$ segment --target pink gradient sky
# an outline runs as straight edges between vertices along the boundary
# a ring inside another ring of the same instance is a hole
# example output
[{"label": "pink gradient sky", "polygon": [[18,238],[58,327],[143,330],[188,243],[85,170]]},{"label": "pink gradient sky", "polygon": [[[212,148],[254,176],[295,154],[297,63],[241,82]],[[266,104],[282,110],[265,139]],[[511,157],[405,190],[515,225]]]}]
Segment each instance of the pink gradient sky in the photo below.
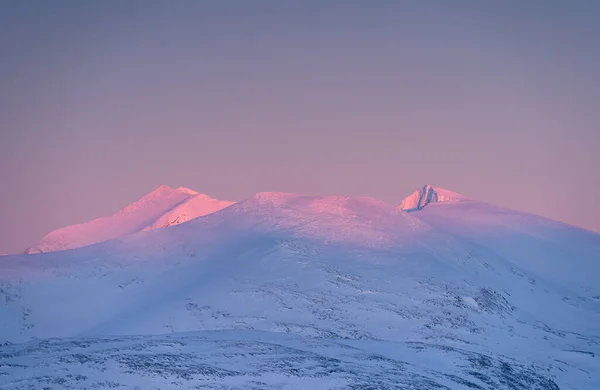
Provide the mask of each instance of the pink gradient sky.
[{"label": "pink gradient sky", "polygon": [[188,187],[221,199],[240,200],[262,190],[327,195],[371,196],[395,204],[423,184],[435,184],[478,199],[600,231],[600,77],[600,2],[505,1],[501,2],[459,1],[253,1],[209,2],[109,1],[97,2],[26,0],[0,3],[0,253],[22,251],[52,229],[112,213],[162,184]]}]

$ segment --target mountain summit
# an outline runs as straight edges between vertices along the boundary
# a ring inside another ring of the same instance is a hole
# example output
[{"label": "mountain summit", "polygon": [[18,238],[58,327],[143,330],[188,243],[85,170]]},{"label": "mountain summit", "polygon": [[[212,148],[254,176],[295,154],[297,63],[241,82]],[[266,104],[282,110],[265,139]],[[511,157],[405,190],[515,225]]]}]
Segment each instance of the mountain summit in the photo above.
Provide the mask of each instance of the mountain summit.
[{"label": "mountain summit", "polygon": [[400,203],[399,208],[404,211],[410,212],[420,210],[432,203],[459,202],[457,201],[469,200],[465,196],[445,189],[429,185],[425,185],[406,198]]},{"label": "mountain summit", "polygon": [[60,251],[82,247],[105,241],[141,231],[166,227],[174,225],[202,216],[209,214],[233,204],[233,202],[213,199],[208,196],[186,188],[180,187],[175,189],[168,186],[162,185],[135,202],[109,216],[98,218],[88,222],[69,226],[55,230],[43,237],[41,241],[26,250],[24,254],[30,254]]}]

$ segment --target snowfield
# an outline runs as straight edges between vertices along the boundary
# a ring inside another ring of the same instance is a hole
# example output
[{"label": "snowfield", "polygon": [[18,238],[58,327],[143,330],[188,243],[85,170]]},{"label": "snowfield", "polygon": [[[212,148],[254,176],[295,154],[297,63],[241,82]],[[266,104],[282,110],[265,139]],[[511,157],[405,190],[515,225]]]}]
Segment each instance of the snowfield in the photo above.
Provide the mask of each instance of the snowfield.
[{"label": "snowfield", "polygon": [[313,197],[279,193],[262,193],[213,213],[171,227],[147,230],[79,249],[41,254],[1,257],[0,266],[0,389],[102,389],[106,388],[177,389],[600,389],[600,235],[535,216],[499,208],[433,187],[425,187],[396,208],[371,198]]}]

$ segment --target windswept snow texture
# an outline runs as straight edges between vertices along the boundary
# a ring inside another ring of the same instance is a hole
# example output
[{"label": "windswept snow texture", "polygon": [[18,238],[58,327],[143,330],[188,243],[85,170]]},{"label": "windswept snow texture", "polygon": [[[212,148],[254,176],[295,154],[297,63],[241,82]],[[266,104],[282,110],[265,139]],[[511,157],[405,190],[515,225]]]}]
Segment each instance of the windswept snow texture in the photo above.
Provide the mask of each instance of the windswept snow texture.
[{"label": "windswept snow texture", "polygon": [[189,189],[181,187],[174,189],[167,186],[162,186],[111,216],[99,218],[89,222],[70,226],[56,230],[48,234],[37,244],[27,249],[25,253],[30,254],[67,250],[86,246],[145,230],[172,226],[216,211],[233,204],[233,202],[217,200]]},{"label": "windswept snow texture", "polygon": [[97,389],[119,388],[160,389],[433,389],[579,390],[600,388],[600,293],[599,286],[600,236],[571,226],[473,201],[432,203],[418,212],[408,213],[371,198],[313,197],[279,193],[263,193],[216,212],[170,228],[150,230],[73,251],[27,256],[10,256],[0,259],[0,382],[0,388]]},{"label": "windswept snow texture", "polygon": [[469,199],[462,195],[451,191],[436,187],[426,185],[409,196],[402,201],[399,207],[402,210],[407,212],[420,210],[431,203],[454,202],[461,201]]}]

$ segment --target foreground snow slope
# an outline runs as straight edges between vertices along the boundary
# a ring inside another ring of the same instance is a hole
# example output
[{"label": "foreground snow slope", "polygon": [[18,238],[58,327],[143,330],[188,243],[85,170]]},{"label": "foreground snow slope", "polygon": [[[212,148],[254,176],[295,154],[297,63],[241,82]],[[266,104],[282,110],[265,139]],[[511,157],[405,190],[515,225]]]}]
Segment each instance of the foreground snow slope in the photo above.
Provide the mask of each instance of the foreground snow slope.
[{"label": "foreground snow slope", "polygon": [[327,389],[434,389],[438,390],[459,389],[502,389],[555,390],[560,389],[542,366],[490,353],[477,353],[464,348],[417,341],[397,342],[366,340],[312,338],[289,334],[251,331],[214,331],[210,332],[176,333],[153,336],[120,336],[93,338],[52,339],[5,346],[0,355],[0,367],[5,376],[0,376],[0,387],[15,389],[39,388],[56,390],[71,389],[205,389],[267,390],[298,389],[322,390]]},{"label": "foreground snow slope", "polygon": [[209,214],[232,204],[234,202],[216,200],[183,187],[175,189],[167,186],[162,186],[130,205],[110,216],[96,219],[92,221],[70,226],[53,231],[47,235],[39,242],[26,250],[26,254],[50,252],[72,249],[86,246],[145,230],[166,227],[187,221],[197,217]]},{"label": "foreground snow slope", "polygon": [[[44,377],[75,386],[77,374],[106,389],[116,384],[145,387],[144,382],[168,381],[173,388],[292,388],[293,383],[303,388],[587,389],[600,388],[597,357],[600,352],[600,297],[596,295],[600,251],[598,235],[536,217],[499,209],[473,201],[431,204],[411,214],[369,198],[311,197],[278,193],[263,193],[209,215],[169,228],[147,231],[73,251],[27,256],[8,256],[0,261],[1,290],[5,303],[0,308],[0,340],[23,343],[32,337],[68,339],[3,346],[0,359],[19,361],[0,370],[0,385],[25,387]],[[103,370],[110,369],[116,382],[99,384]],[[36,378],[30,367],[48,367]],[[171,336],[133,337],[129,335],[158,335],[167,333]]]}]

